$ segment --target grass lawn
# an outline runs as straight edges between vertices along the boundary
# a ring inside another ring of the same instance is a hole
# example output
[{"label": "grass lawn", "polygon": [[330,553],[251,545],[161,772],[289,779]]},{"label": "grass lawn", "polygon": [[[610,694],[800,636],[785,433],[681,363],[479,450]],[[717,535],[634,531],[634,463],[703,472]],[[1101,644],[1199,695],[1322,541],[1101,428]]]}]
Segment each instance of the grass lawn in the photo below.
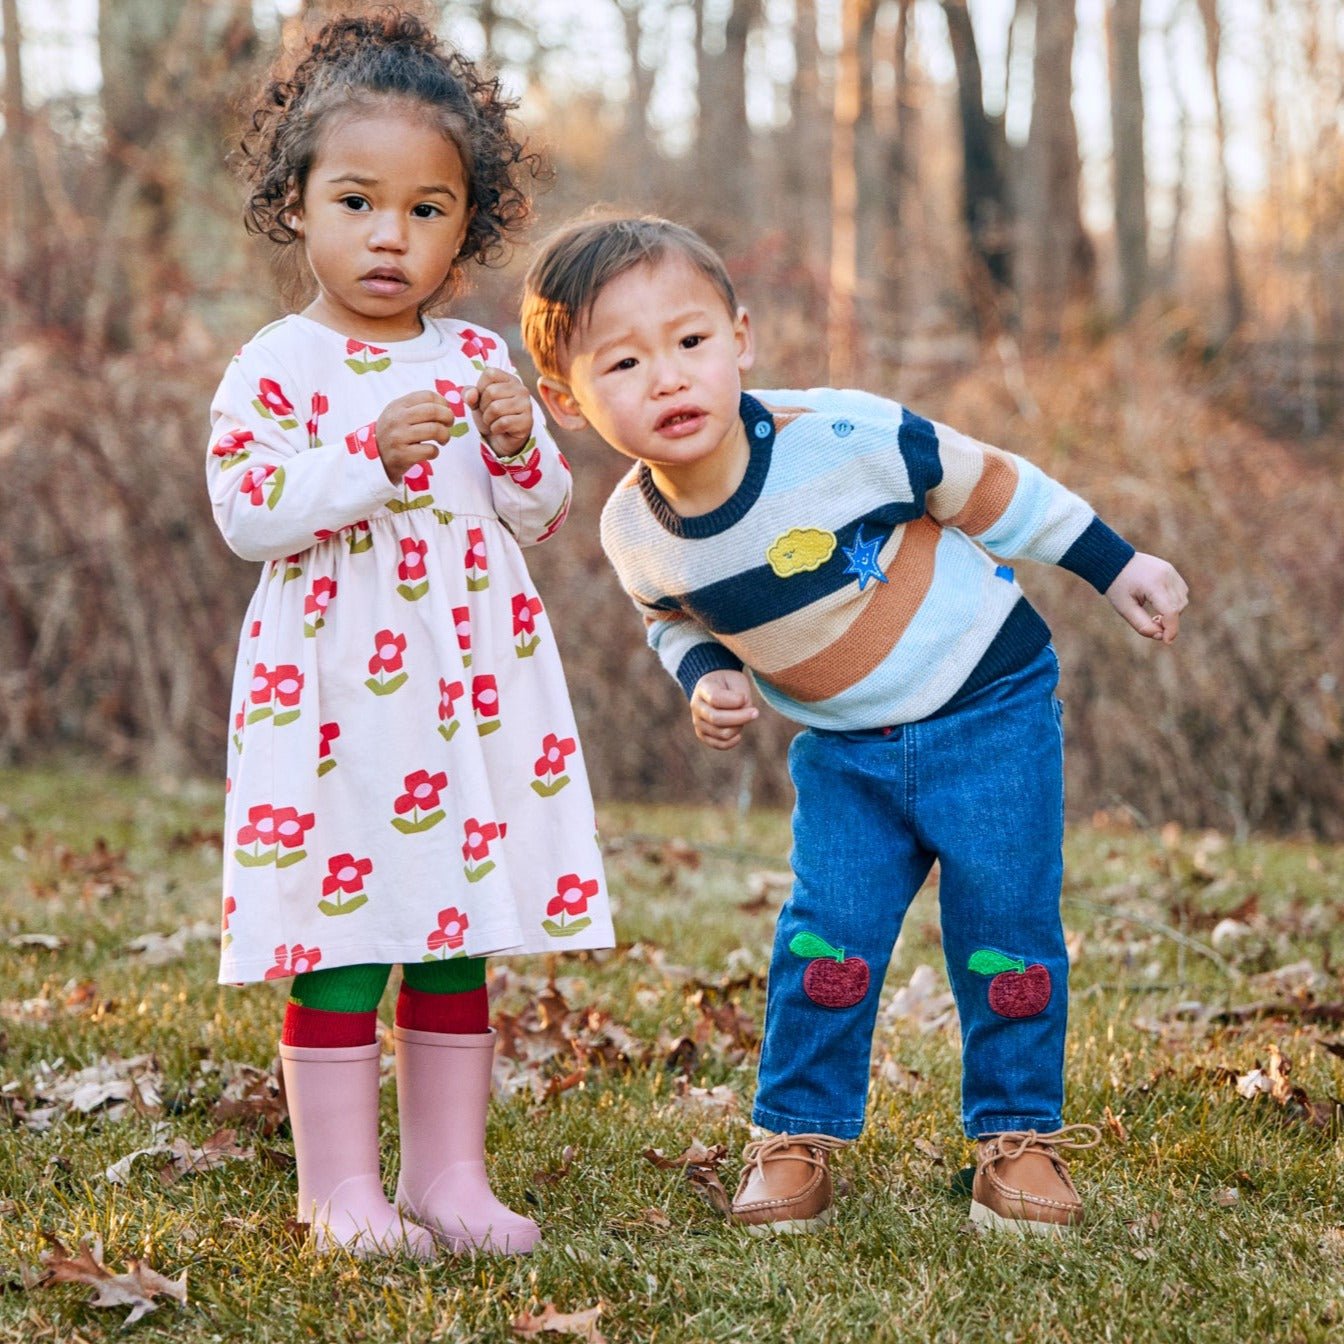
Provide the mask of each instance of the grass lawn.
[{"label": "grass lawn", "polygon": [[[957,1034],[943,1010],[935,892],[920,893],[891,967],[877,1037],[867,1133],[834,1163],[842,1191],[836,1223],[816,1237],[755,1241],[732,1229],[681,1169],[659,1169],[643,1151],[727,1145],[718,1175],[731,1193],[747,1128],[769,940],[781,890],[761,876],[787,867],[786,816],[609,806],[601,816],[622,951],[564,959],[517,959],[495,984],[494,1012],[518,1040],[559,1038],[563,1048],[532,1068],[514,1064],[489,1126],[496,1192],[543,1223],[545,1242],[529,1259],[358,1262],[296,1246],[288,1127],[269,1135],[234,1119],[245,1158],[165,1181],[166,1155],[141,1158],[118,1185],[103,1173],[135,1150],[180,1139],[199,1146],[222,1125],[214,1106],[237,1064],[271,1068],[284,992],[272,985],[230,990],[215,985],[219,800],[212,786],[175,790],[74,769],[0,775],[0,1341],[97,1341],[122,1336],[126,1309],[93,1310],[85,1285],[34,1286],[47,1232],[68,1246],[98,1237],[113,1274],[140,1257],[166,1276],[189,1275],[188,1305],[165,1299],[130,1330],[141,1341],[511,1341],[519,1314],[602,1308],[596,1327],[607,1341],[1319,1341],[1344,1339],[1344,1163],[1331,1097],[1343,1091],[1344,849],[1144,830],[1111,822],[1071,832],[1064,908],[1074,950],[1069,1119],[1102,1125],[1103,1142],[1072,1164],[1090,1219],[1073,1240],[1026,1242],[974,1232],[953,1179],[971,1152],[959,1130]],[[43,1098],[78,1069],[152,1053],[159,1097],[112,1112]],[[389,1188],[396,1160],[394,1092],[385,1088],[383,1145]]]}]

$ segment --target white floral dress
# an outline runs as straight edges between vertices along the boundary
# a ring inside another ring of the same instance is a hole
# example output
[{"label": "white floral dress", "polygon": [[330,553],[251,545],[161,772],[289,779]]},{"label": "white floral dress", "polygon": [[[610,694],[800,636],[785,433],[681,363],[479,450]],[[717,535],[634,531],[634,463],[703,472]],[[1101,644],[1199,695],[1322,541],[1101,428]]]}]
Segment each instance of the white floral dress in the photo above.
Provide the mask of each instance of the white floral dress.
[{"label": "white floral dress", "polygon": [[[563,522],[570,498],[570,472],[534,406],[535,437],[517,456],[500,461],[482,443],[461,397],[486,364],[512,369],[500,338],[451,320],[427,320],[421,336],[382,347],[357,342],[300,315],[263,328],[236,356],[215,395],[207,473],[215,518],[233,551],[265,565],[243,625],[234,681],[227,785],[221,982],[240,983],[347,965],[611,946],[613,937],[588,783],[556,645],[519,548],[550,536]],[[384,406],[404,393],[431,388],[442,393],[458,416],[448,445],[393,486],[382,467],[372,429]]]}]

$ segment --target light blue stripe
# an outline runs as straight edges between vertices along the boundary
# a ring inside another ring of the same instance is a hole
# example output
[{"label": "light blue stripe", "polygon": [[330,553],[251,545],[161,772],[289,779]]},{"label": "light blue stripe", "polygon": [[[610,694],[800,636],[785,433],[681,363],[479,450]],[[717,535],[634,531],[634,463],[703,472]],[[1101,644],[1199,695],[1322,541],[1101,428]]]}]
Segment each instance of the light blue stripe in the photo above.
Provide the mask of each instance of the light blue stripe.
[{"label": "light blue stripe", "polygon": [[1007,510],[988,530],[976,539],[998,555],[1008,557],[1032,557],[1032,541],[1042,527],[1061,488],[1031,463],[1021,458],[1015,458],[1018,471],[1018,485]]}]

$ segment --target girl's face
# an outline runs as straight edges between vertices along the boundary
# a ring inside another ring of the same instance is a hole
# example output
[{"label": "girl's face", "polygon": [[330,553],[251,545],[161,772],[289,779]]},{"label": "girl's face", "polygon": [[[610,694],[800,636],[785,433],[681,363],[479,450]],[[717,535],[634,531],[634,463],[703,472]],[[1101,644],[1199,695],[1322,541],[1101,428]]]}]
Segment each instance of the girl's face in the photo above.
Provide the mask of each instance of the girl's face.
[{"label": "girl's face", "polygon": [[466,171],[457,147],[424,116],[389,103],[376,111],[337,118],[323,135],[308,177],[302,203],[291,212],[319,293],[304,315],[349,337],[373,342],[411,338],[421,333],[420,308],[440,290],[462,245],[472,212]]}]

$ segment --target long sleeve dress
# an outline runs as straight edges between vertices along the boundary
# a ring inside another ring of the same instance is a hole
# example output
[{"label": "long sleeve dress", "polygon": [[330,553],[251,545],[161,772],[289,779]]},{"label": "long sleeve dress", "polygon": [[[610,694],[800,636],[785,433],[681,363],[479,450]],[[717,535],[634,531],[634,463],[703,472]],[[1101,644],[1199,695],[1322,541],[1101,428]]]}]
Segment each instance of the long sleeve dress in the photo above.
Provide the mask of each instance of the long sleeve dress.
[{"label": "long sleeve dress", "polygon": [[[295,314],[260,331],[231,362],[213,402],[207,475],[214,516],[232,550],[264,567],[243,623],[233,687],[227,778],[221,982],[242,983],[338,966],[611,946],[613,937],[590,792],[556,643],[519,548],[545,540],[562,524],[570,498],[570,473],[535,407],[535,438],[511,459],[499,460],[483,445],[461,396],[487,364],[512,369],[501,339],[455,320],[432,319],[414,339],[373,347]],[[392,399],[423,388],[440,391],[458,416],[449,443],[393,486],[384,471],[372,434],[378,415]]]}]

